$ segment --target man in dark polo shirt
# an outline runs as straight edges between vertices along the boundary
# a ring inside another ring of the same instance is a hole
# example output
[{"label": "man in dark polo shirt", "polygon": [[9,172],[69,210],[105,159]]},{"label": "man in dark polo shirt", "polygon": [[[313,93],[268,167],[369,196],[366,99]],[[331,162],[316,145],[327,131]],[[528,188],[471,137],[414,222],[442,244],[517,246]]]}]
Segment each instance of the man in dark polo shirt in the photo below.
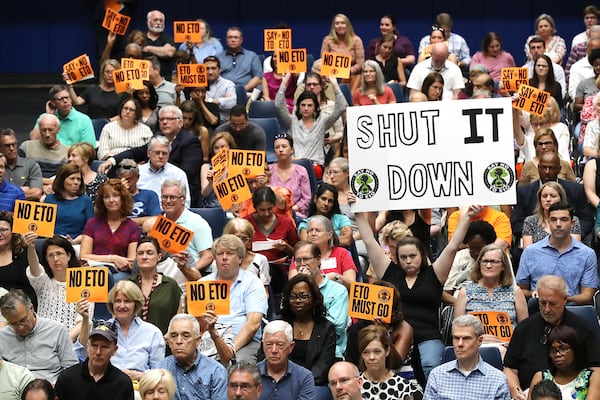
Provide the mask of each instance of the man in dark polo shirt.
[{"label": "man in dark polo shirt", "polygon": [[111,364],[109,359],[117,352],[117,333],[116,328],[113,324],[101,320],[94,323],[94,327],[90,333],[87,345],[88,358],[83,362],[75,365],[63,371],[58,378],[55,387],[57,397],[61,400],[77,400],[81,399],[92,400],[96,399],[101,400],[133,400],[134,396],[132,383],[129,377]]}]

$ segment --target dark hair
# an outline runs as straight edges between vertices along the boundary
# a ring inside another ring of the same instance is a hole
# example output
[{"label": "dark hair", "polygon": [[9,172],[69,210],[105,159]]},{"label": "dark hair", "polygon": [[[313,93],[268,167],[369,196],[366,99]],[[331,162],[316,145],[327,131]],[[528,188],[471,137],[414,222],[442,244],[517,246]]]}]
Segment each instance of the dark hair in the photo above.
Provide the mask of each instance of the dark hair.
[{"label": "dark hair", "polygon": [[152,236],[146,235],[140,238],[137,243],[136,249],[140,247],[140,245],[144,244],[145,243],[149,243],[153,245],[159,254],[161,253],[160,245],[159,244],[157,239]]},{"label": "dark hair", "polygon": [[311,242],[304,240],[299,240],[294,247],[294,254],[301,248],[308,246],[310,247],[313,257],[320,257],[321,255],[321,251],[319,247],[315,244]]},{"label": "dark hair", "polygon": [[593,14],[597,17],[595,18],[600,18],[600,10],[594,5],[587,5],[583,10],[582,16],[583,15],[585,18],[585,15],[589,14]]},{"label": "dark hair", "polygon": [[568,211],[571,218],[572,220],[574,216],[574,209],[568,203],[564,202],[559,202],[551,205],[550,205],[548,213],[550,214],[553,211],[566,210]]},{"label": "dark hair", "polygon": [[[422,241],[415,237],[411,236],[405,236],[399,240],[397,245],[398,251],[402,246],[412,245],[416,247],[420,254],[421,260],[420,271],[429,266],[428,265],[428,259],[427,252],[425,246]],[[398,259],[399,261],[399,256]]]},{"label": "dark hair", "polygon": [[380,20],[385,18],[390,20],[391,22],[391,24],[394,28],[394,33],[396,34],[398,33],[396,29],[396,23],[395,19],[392,15],[388,14],[384,14],[380,19]]},{"label": "dark hair", "polygon": [[213,55],[211,55],[204,58],[203,63],[205,64],[208,62],[216,62],[219,69],[221,68],[221,64],[219,58]]},{"label": "dark hair", "polygon": [[83,180],[80,167],[72,163],[68,163],[63,165],[58,169],[56,173],[55,178],[52,184],[52,188],[55,196],[57,200],[65,200],[64,196],[65,192],[64,183],[67,178],[71,175],[79,173],[81,178],[81,182],[80,187],[76,194],[78,197],[84,194],[86,189]]},{"label": "dark hair", "polygon": [[265,202],[270,203],[274,205],[276,204],[276,197],[275,193],[269,186],[264,186],[259,188],[253,193],[252,198],[253,207],[257,208],[260,203]]},{"label": "dark hair", "polygon": [[501,50],[502,48],[502,41],[498,34],[495,32],[489,32],[483,37],[482,44],[482,52],[487,55],[488,48],[491,44],[492,41],[497,40],[500,44]]},{"label": "dark hair", "polygon": [[299,121],[302,117],[300,111],[300,103],[304,100],[308,99],[312,100],[315,106],[315,110],[313,115],[316,120],[320,114],[320,106],[319,101],[317,97],[313,92],[305,90],[305,91],[301,93],[298,97],[296,101],[296,110],[295,115]]},{"label": "dark hair", "polygon": [[[150,109],[154,109],[157,107],[158,101],[158,96],[154,87],[153,84],[148,81],[143,81],[144,86],[149,90],[150,96],[149,100],[148,101],[148,105]],[[141,105],[141,101],[139,98],[139,94],[140,90],[136,90],[133,94],[133,97],[138,100]]]},{"label": "dark hair", "polygon": [[68,263],[68,267],[79,267],[80,263],[77,257],[77,255],[73,247],[69,241],[63,237],[59,235],[54,235],[54,236],[45,240],[42,246],[41,253],[41,257],[40,261],[44,267],[47,274],[50,278],[53,278],[53,272],[49,266],[47,259],[47,255],[48,247],[52,245],[57,246],[63,249],[67,254],[70,258]]},{"label": "dark hair", "polygon": [[362,353],[367,346],[372,342],[379,341],[385,350],[390,352],[385,358],[385,367],[389,370],[397,363],[393,355],[396,353],[390,350],[393,344],[386,328],[380,325],[370,324],[361,329],[358,333],[358,347],[359,355],[358,366],[361,371],[365,371],[367,368],[362,357]]},{"label": "dark hair", "polygon": [[304,282],[309,286],[312,298],[312,314],[314,322],[318,322],[326,320],[327,309],[324,304],[322,295],[319,288],[309,275],[303,274],[298,274],[289,280],[285,286],[282,293],[281,308],[281,319],[291,324],[292,324],[296,317],[291,309],[289,298],[291,291],[296,284]]},{"label": "dark hair", "polygon": [[599,58],[600,58],[600,48],[595,48],[591,50],[589,55],[588,56],[588,61],[592,66],[593,64],[593,62]]},{"label": "dark hair", "polygon": [[[11,248],[13,251],[13,261],[16,257],[16,254],[20,253],[25,250],[27,246],[24,241],[21,234],[13,233],[11,229]],[[0,221],[6,222],[12,229],[13,223],[13,216],[11,212],[4,211],[0,211]]]},{"label": "dark hair", "polygon": [[275,135],[273,139],[273,143],[278,140],[286,140],[293,149],[294,145],[294,142],[292,136],[291,136],[286,133],[280,133],[276,135]]},{"label": "dark hair", "polygon": [[444,38],[447,38],[446,31],[441,25],[432,25],[431,28],[430,37],[432,32],[437,31],[441,32]]},{"label": "dark hair", "polygon": [[548,335],[547,348],[548,364],[550,372],[555,375],[557,369],[550,356],[550,350],[552,347],[552,343],[557,342],[569,345],[574,353],[574,367],[578,372],[587,366],[587,354],[581,339],[574,329],[565,325],[559,325],[554,327]]},{"label": "dark hair", "polygon": [[100,187],[94,203],[96,211],[96,217],[100,219],[107,219],[107,210],[104,202],[103,197],[109,190],[113,190],[117,192],[121,199],[121,206],[120,213],[122,217],[126,217],[130,215],[133,208],[133,197],[120,179],[113,178],[104,182]]},{"label": "dark hair", "polygon": [[529,44],[534,43],[544,43],[545,46],[545,41],[540,36],[536,35],[530,39]]},{"label": "dark hair", "polygon": [[46,400],[54,400],[56,396],[54,389],[51,383],[45,379],[34,379],[27,384],[23,390],[21,396],[21,400],[26,400],[27,394],[31,391],[38,390],[43,392],[46,396]]},{"label": "dark hair", "polygon": [[248,118],[247,114],[246,107],[245,105],[236,105],[232,107],[230,111],[230,116],[242,116],[246,117],[246,120]]},{"label": "dark hair", "polygon": [[62,91],[68,91],[68,87],[64,84],[59,84],[52,86],[49,91],[49,100],[54,100],[54,95]]},{"label": "dark hair", "polygon": [[547,62],[548,66],[548,73],[546,79],[546,89],[544,90],[551,92],[557,87],[560,89],[560,84],[556,80],[554,73],[552,60],[546,55],[542,54],[535,59],[533,69],[533,75],[530,81],[530,85],[536,87],[539,85],[539,77],[537,74],[535,67],[539,59],[543,58]]},{"label": "dark hair", "polygon": [[328,99],[325,93],[326,83],[323,79],[323,78],[320,74],[313,71],[310,71],[305,74],[304,84],[306,89],[306,83],[308,79],[309,78],[313,78],[319,81],[319,85],[321,86],[321,90],[319,98],[321,104],[322,103],[326,103]]},{"label": "dark hair", "polygon": [[191,128],[192,132],[195,136],[200,137],[201,133],[201,127],[206,125],[204,118],[199,106],[195,101],[191,100],[186,100],[181,103],[179,107],[183,113],[192,113],[194,118],[192,124]]},{"label": "dark hair", "polygon": [[[422,84],[421,91],[426,96],[428,97],[429,88],[433,83],[438,82],[442,84],[442,86],[444,85],[444,81],[443,77],[440,73],[436,72],[430,72],[424,79]],[[443,94],[443,90],[441,95],[440,93],[440,101]]]},{"label": "dark hair", "polygon": [[486,244],[491,244],[496,240],[497,236],[495,231],[492,225],[486,221],[480,220],[478,221],[474,221],[470,223],[464,238],[463,243],[466,244],[472,240],[475,236],[479,236],[483,239]]},{"label": "dark hair", "polygon": [[560,390],[554,381],[547,379],[543,379],[533,386],[531,390],[531,400],[539,400],[543,398],[551,398],[555,400],[562,400],[562,394]]},{"label": "dark hair", "polygon": [[124,107],[126,103],[130,101],[134,103],[135,107],[135,122],[140,122],[142,118],[142,108],[140,103],[139,100],[132,96],[133,97],[127,97],[122,100],[119,106],[119,116],[121,115],[123,108]]},{"label": "dark hair", "polygon": [[323,183],[319,185],[315,194],[311,199],[308,211],[307,216],[312,216],[317,214],[316,199],[328,191],[333,193],[333,205],[331,209],[327,215],[324,215],[325,217],[330,218],[335,214],[341,214],[338,197],[339,197],[338,191],[336,187],[327,183]]}]

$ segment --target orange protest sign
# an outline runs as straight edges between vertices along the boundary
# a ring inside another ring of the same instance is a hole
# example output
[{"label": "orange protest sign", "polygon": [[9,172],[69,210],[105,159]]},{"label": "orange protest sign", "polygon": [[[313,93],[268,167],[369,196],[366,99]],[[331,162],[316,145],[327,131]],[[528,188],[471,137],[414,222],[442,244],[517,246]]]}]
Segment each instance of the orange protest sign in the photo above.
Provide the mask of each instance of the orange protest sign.
[{"label": "orange protest sign", "polygon": [[292,45],[292,36],[291,29],[264,29],[264,51],[270,52],[285,49],[291,49]]},{"label": "orange protest sign", "polygon": [[332,76],[346,79],[350,77],[351,56],[337,53],[323,52],[321,58],[322,63],[321,66],[321,74],[325,76]]},{"label": "orange protest sign", "polygon": [[175,21],[173,24],[174,42],[178,43],[182,43],[187,41],[195,43],[201,43],[202,41],[201,28],[200,21]]},{"label": "orange protest sign", "polygon": [[208,84],[206,73],[206,69],[204,64],[177,64],[177,72],[178,84],[187,87],[206,87]]},{"label": "orange protest sign", "polygon": [[349,316],[361,319],[372,320],[377,317],[381,318],[385,322],[391,323],[392,305],[393,301],[394,289],[390,287],[370,284],[356,282],[352,282],[349,293],[350,294],[348,312]]},{"label": "orange protest sign", "polygon": [[213,182],[213,189],[223,209],[226,210],[230,209],[234,203],[239,203],[251,198],[252,196],[249,186],[245,178],[240,174],[234,175],[228,174],[228,177],[221,182]]},{"label": "orange protest sign", "polygon": [[128,26],[131,20],[130,17],[119,13],[115,11],[110,8],[106,8],[105,15],[101,26],[110,31],[119,35],[125,35]]},{"label": "orange protest sign", "polygon": [[160,247],[164,250],[174,254],[186,249],[190,242],[194,234],[194,232],[185,228],[173,221],[168,219],[161,215],[159,215],[154,225],[148,234],[158,240]]},{"label": "orange protest sign", "polygon": [[63,65],[63,73],[67,75],[66,83],[71,84],[82,80],[89,79],[94,77],[94,72],[91,66],[90,60],[87,54],[84,54],[76,58]]},{"label": "orange protest sign", "polygon": [[484,334],[490,334],[505,342],[509,342],[512,336],[513,328],[508,313],[503,311],[499,312],[493,311],[472,311],[470,314],[480,319],[484,330]]},{"label": "orange protest sign", "polygon": [[291,49],[281,50],[277,51],[274,55],[277,61],[277,73],[284,74],[289,71],[289,72],[294,73],[307,72],[306,49]]},{"label": "orange protest sign", "polygon": [[226,315],[230,314],[230,281],[190,281],[186,282],[186,293],[187,309],[188,313],[194,316],[200,316],[208,310],[212,311],[218,315]]},{"label": "orange protest sign", "polygon": [[228,153],[228,174],[233,176],[234,175],[241,174],[246,178],[252,178],[265,173],[266,158],[265,151],[260,150],[246,150],[230,149]]},{"label": "orange protest sign", "polygon": [[523,84],[527,85],[529,83],[528,72],[528,68],[514,67],[516,68],[501,68],[501,75],[500,79],[502,83],[502,87],[501,92],[514,92],[518,91],[520,85]]},{"label": "orange protest sign", "polygon": [[218,183],[222,181],[227,175],[228,171],[227,172],[228,151],[226,148],[222,148],[216,155],[212,157],[211,161],[213,173],[213,183]]},{"label": "orange protest sign", "polygon": [[150,62],[147,60],[128,58],[121,58],[121,69],[136,69],[140,71],[140,76],[142,80],[149,80]]},{"label": "orange protest sign", "polygon": [[79,267],[75,268],[67,268],[66,293],[66,299],[67,303],[74,303],[79,301],[81,297],[87,297],[90,302],[108,302],[108,297],[109,271],[107,267]]},{"label": "orange protest sign", "polygon": [[521,84],[518,90],[519,98],[512,101],[512,107],[518,109],[541,116],[543,116],[547,106],[548,101],[551,96],[549,92],[540,90],[534,87],[523,84]]},{"label": "orange protest sign", "polygon": [[121,69],[112,71],[113,80],[115,87],[116,93],[121,93],[126,92],[128,88],[132,88],[136,90],[142,90],[144,87],[143,83],[142,72],[138,69],[125,69]]},{"label": "orange protest sign", "polygon": [[[426,58],[430,58],[431,57],[432,49],[433,45],[431,44],[427,45],[425,45],[422,50],[421,55],[422,56]],[[444,43],[448,48],[448,41],[445,41],[441,43]]]},{"label": "orange protest sign", "polygon": [[24,234],[30,232],[35,232],[38,236],[49,237],[53,237],[57,212],[57,204],[42,203],[30,201],[16,200],[15,207],[13,213],[13,225],[12,229],[13,233],[19,233]]}]

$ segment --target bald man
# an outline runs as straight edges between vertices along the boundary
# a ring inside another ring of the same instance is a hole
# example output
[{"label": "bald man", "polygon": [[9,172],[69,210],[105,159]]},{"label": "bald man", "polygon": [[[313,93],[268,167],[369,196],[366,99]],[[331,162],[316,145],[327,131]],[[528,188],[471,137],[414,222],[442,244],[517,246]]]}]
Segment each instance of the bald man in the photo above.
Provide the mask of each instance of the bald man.
[{"label": "bald man", "polygon": [[411,89],[411,95],[415,92],[420,92],[424,80],[427,75],[433,72],[439,73],[444,78],[444,89],[442,97],[443,100],[452,99],[456,99],[461,89],[464,89],[464,80],[460,68],[455,64],[448,60],[448,47],[443,43],[437,43],[432,46],[432,57],[417,64],[412,71],[408,82],[407,87]]},{"label": "bald man", "polygon": [[334,400],[361,400],[362,379],[358,368],[352,363],[345,361],[340,361],[333,364],[330,368],[328,376],[328,382]]}]

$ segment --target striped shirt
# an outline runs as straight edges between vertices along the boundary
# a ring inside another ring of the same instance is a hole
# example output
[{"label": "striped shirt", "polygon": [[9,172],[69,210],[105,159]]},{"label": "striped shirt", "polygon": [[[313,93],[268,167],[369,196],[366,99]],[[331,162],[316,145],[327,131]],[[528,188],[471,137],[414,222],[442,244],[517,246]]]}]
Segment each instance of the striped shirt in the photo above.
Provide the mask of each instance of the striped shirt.
[{"label": "striped shirt", "polygon": [[105,159],[129,149],[142,146],[148,143],[153,135],[149,127],[142,123],[137,123],[133,128],[127,129],[122,128],[118,121],[112,121],[105,125],[102,130],[99,141],[98,154],[98,159]]}]

